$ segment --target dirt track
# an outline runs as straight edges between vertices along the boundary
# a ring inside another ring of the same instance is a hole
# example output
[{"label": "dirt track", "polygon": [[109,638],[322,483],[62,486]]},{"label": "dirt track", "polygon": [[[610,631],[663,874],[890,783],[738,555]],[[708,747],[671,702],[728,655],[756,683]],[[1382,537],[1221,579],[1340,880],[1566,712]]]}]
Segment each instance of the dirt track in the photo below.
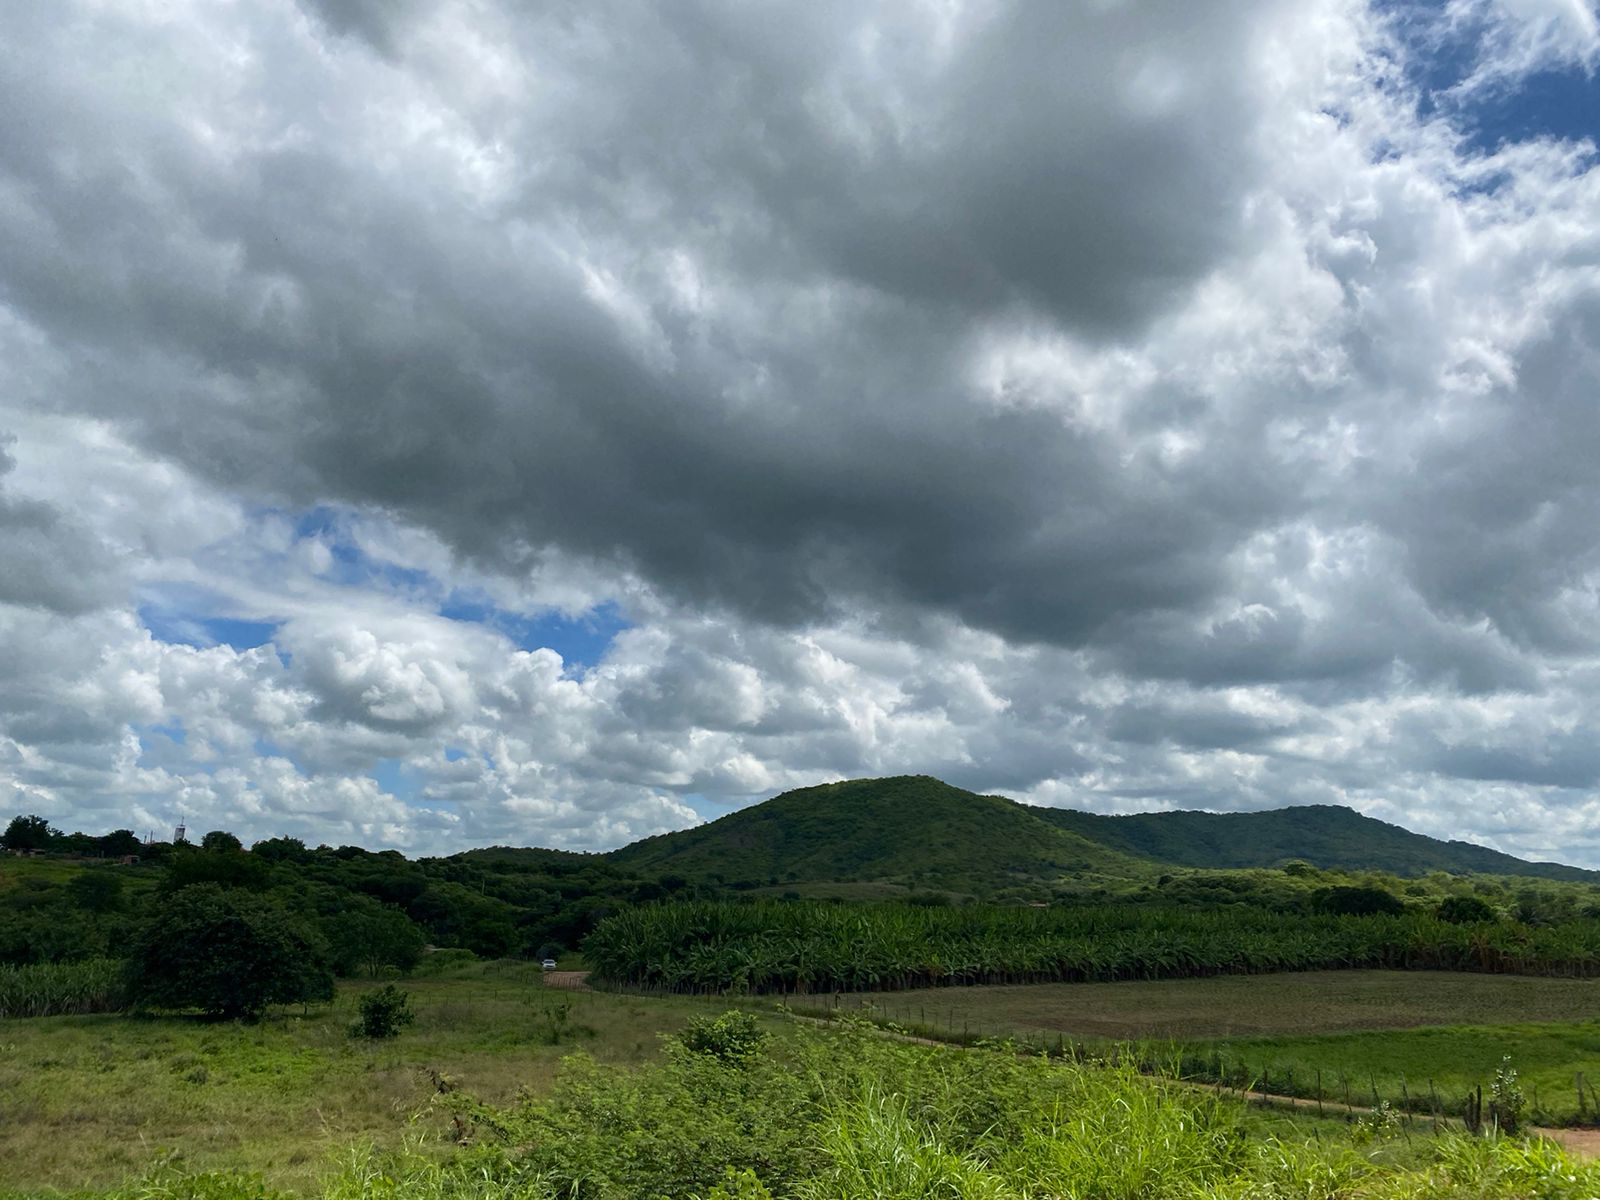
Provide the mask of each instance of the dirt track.
[{"label": "dirt track", "polygon": [[550,971],[543,974],[543,980],[546,987],[565,990],[582,991],[591,991],[587,983],[589,971]]}]

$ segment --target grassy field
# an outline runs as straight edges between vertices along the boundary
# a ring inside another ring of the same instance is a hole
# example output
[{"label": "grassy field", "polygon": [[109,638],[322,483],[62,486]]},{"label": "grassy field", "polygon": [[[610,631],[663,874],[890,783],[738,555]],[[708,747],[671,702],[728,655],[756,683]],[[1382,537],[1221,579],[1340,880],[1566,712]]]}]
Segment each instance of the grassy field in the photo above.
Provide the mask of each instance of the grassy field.
[{"label": "grassy field", "polygon": [[[1600,1022],[1443,1027],[1316,1036],[1230,1040],[1196,1047],[1202,1054],[1213,1052],[1248,1072],[1263,1090],[1311,1094],[1320,1082],[1324,1097],[1342,1101],[1347,1093],[1356,1105],[1372,1105],[1375,1095],[1398,1106],[1408,1100],[1414,1108],[1438,1102],[1445,1112],[1458,1113],[1466,1093],[1482,1084],[1487,1097],[1490,1083],[1502,1058],[1509,1055],[1527,1099],[1530,1118],[1540,1124],[1559,1125],[1600,1122],[1600,1102],[1591,1085],[1600,1083]],[[1585,1080],[1580,1099],[1578,1079]]]},{"label": "grassy field", "polygon": [[[408,1195],[423,1200],[481,1200],[485,1195],[556,1195],[597,1170],[640,1185],[595,1195],[705,1194],[726,1163],[817,1174],[815,1195],[882,1195],[882,1172],[904,1162],[985,1188],[1013,1175],[1044,1195],[1071,1176],[1083,1185],[1077,1194],[1145,1194],[1125,1189],[1186,1171],[1314,1195],[1336,1176],[1345,1188],[1387,1186],[1384,1173],[1429,1168],[1440,1154],[1482,1156],[1419,1130],[1381,1134],[1310,1112],[1245,1110],[1198,1089],[1168,1087],[1129,1073],[1022,1058],[1003,1050],[950,1051],[869,1037],[850,1026],[768,1021],[781,1036],[752,1064],[663,1067],[659,1036],[730,1002],[567,991],[551,987],[532,963],[471,963],[404,981],[419,1018],[398,1040],[373,1044],[348,1036],[362,984],[343,985],[335,1004],[246,1024],[90,1015],[0,1022],[0,1196],[111,1189],[108,1200],[159,1196],[268,1197],[257,1184],[169,1184],[147,1173],[165,1163],[188,1176],[207,1170],[259,1172],[267,1188],[304,1196]],[[1406,998],[1405,978],[1255,979],[1257,1001],[1274,990],[1281,1024],[1328,1019],[1291,1013],[1309,993],[1354,988],[1343,1004],[1430,1019],[1438,1010]],[[1542,1012],[1568,1013],[1579,997],[1548,986],[1518,993],[1514,985],[1559,983],[1468,976],[1471,993],[1448,993],[1434,1003],[1492,1004],[1497,1014],[1537,1000]],[[1196,982],[959,990],[991,1014],[1010,993],[1105,993],[1150,1007],[1157,990],[1192,992]],[[1311,1061],[1342,1037],[1283,1036],[1239,1042],[1256,1060]],[[1465,1030],[1347,1034],[1353,1047],[1401,1046],[1389,1067],[1459,1048],[1427,1045],[1426,1036]],[[459,1153],[449,1107],[429,1105],[442,1083],[475,1100],[465,1108],[469,1145]],[[507,1136],[545,1177],[532,1191],[494,1147]],[[1548,1040],[1552,1064],[1600,1049],[1600,1027],[1591,1048]],[[585,1050],[600,1066],[557,1074],[559,1059]],[[1036,1125],[1069,1118],[1071,1137],[1037,1135]],[[1522,1196],[1514,1180],[1470,1195]],[[1242,999],[1213,994],[1212,1017]],[[1033,1012],[1012,996],[1010,1018]],[[1563,1027],[1522,1026],[1531,1038]],[[1013,1133],[997,1132],[996,1120],[1020,1122]],[[1158,1148],[1129,1159],[1128,1146]]]},{"label": "grassy field", "polygon": [[[1205,1039],[1328,1033],[1441,1025],[1580,1021],[1600,1014],[1600,981],[1440,972],[1327,971],[1160,981],[934,988],[890,993],[843,993],[836,1002],[847,1009],[868,1006],[887,1019],[944,1032],[998,1035],[1040,1034],[1084,1040]],[[794,1002],[798,1008],[835,1003],[830,996]]]},{"label": "grassy field", "polygon": [[1489,1083],[1504,1056],[1510,1055],[1535,1119],[1549,1125],[1600,1122],[1600,1037],[1600,981],[1448,973],[1351,971],[1145,982],[982,987],[840,995],[841,1009],[868,1008],[876,1017],[941,1036],[1017,1036],[1093,1044],[1121,1041],[1170,1042],[1228,1069],[1229,1077],[1248,1077],[1259,1090],[1312,1095],[1368,1107],[1378,1098],[1415,1107],[1437,1103],[1456,1114],[1468,1090]]},{"label": "grassy field", "polygon": [[440,1074],[488,1103],[507,1103],[521,1088],[545,1089],[560,1057],[582,1048],[604,1063],[635,1066],[658,1054],[658,1034],[676,1029],[708,1003],[689,1000],[661,1000],[546,989],[536,965],[481,962],[443,977],[405,980],[418,1021],[393,1042],[369,1043],[349,1037],[357,996],[371,984],[343,984],[333,1005],[271,1017],[256,1025],[105,1015],[0,1021],[0,1190],[111,1185],[167,1156],[196,1169],[223,1167],[260,1171],[275,1185],[302,1187],[324,1171],[330,1154],[357,1141],[393,1146],[407,1133],[433,1139],[448,1132],[444,1117],[411,1121],[435,1091]]}]

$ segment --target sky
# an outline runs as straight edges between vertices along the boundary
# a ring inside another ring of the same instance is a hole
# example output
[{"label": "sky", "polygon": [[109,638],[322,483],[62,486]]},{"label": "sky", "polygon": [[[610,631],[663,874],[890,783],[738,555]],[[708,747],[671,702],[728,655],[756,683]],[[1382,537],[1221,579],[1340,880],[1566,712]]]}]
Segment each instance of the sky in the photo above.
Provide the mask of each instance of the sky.
[{"label": "sky", "polygon": [[1024,801],[1111,813],[1340,803],[1429,834],[1600,868],[1600,17],[1592,0],[806,0],[802,3],[453,0],[58,0],[0,8],[0,813],[40,813],[62,829],[213,830],[433,854],[493,843],[601,850],[826,780],[915,772]]}]

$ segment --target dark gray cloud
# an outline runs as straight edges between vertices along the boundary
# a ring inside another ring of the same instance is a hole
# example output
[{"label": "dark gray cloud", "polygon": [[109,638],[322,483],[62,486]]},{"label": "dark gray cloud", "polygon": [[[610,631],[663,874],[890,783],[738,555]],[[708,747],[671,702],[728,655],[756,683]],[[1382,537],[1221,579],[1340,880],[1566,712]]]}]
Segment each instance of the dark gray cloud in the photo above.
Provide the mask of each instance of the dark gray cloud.
[{"label": "dark gray cloud", "polygon": [[4,440],[0,440],[0,565],[0,603],[39,608],[70,616],[94,610],[121,598],[126,586],[115,558],[93,533],[52,504],[6,494],[6,475],[16,467]]},{"label": "dark gray cloud", "polygon": [[[1520,816],[1480,833],[1533,849],[1581,827],[1595,775],[1581,735],[1594,722],[1600,482],[1594,471],[1600,176],[1587,152],[1547,140],[1482,156],[1417,108],[1382,64],[1408,52],[1361,0],[1118,3],[541,5],[265,0],[175,7],[161,24],[119,5],[22,6],[0,21],[0,423],[20,431],[0,506],[0,650],[17,702],[0,710],[1,784],[88,810],[117,794],[269,828],[272,820],[402,844],[524,836],[591,846],[692,820],[682,797],[729,804],[825,776],[926,770],[975,788],[1100,807],[1350,802],[1457,831],[1451,815],[1517,799]],[[590,672],[435,611],[459,584],[532,621],[551,604],[616,604],[630,626]],[[1554,33],[1588,29],[1485,0],[1468,14],[1483,30],[1482,88],[1573,58]],[[132,596],[212,596],[189,647],[142,631]],[[272,649],[209,643],[205,616],[241,617],[274,631]],[[372,540],[363,559],[296,522],[320,505]],[[373,782],[380,761],[414,781],[409,805]],[[53,681],[35,647],[75,648]]]},{"label": "dark gray cloud", "polygon": [[[387,177],[374,158],[420,148],[349,144],[351,111],[308,118],[316,97],[265,71],[240,84],[264,105],[245,145],[222,154],[176,134],[171,109],[130,110],[103,128],[104,107],[125,102],[102,72],[76,70],[65,29],[36,31],[58,54],[15,51],[0,82],[13,109],[42,117],[5,155],[18,195],[5,292],[27,317],[87,351],[81,402],[136,425],[144,444],[228,483],[384,505],[427,524],[467,553],[508,563],[547,546],[621,562],[677,595],[791,623],[870,603],[931,607],[1021,637],[1081,642],[1115,612],[1194,606],[1217,591],[1219,558],[1293,491],[1246,442],[1182,471],[1124,461],[1120,444],[1070,429],[1051,411],[991,407],[962,379],[975,322],[1041,319],[1098,335],[1136,332],[1240,240],[1244,194],[1257,173],[1261,87],[1252,38],[1282,15],[1263,3],[1214,20],[1185,5],[1083,9],[1023,4],[961,19],[947,33],[892,10],[818,9],[798,18],[704,5],[650,28],[605,7],[509,24],[526,111],[452,112],[464,138],[495,139],[508,181],[485,210],[426,173]],[[726,298],[696,314],[671,292],[669,247]],[[257,53],[305,53],[267,19],[238,33]],[[60,161],[44,110],[65,113],[89,169]],[[360,6],[325,14],[338,27],[366,28]]]}]

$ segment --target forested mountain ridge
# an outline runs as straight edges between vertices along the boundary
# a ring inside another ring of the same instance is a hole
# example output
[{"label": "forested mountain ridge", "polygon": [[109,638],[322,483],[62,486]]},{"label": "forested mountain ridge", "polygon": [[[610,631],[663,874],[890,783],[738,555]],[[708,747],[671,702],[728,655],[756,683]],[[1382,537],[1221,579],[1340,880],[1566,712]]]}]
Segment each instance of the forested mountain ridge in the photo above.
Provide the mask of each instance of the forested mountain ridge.
[{"label": "forested mountain ridge", "polygon": [[397,852],[308,845],[287,836],[257,841],[247,851],[233,834],[214,829],[196,845],[141,844],[126,830],[103,835],[62,834],[41,817],[16,817],[0,841],[23,856],[0,855],[0,965],[54,962],[113,955],[178,893],[197,885],[250,892],[303,925],[340,973],[407,967],[426,945],[465,949],[482,956],[538,956],[576,946],[608,913],[663,901],[740,899],[897,900],[939,905],[970,900],[1049,905],[1134,904],[1169,908],[1250,906],[1280,912],[1323,912],[1340,893],[1357,893],[1364,904],[1432,911],[1448,899],[1537,926],[1600,916],[1600,874],[1558,864],[1530,863],[1484,848],[1432,839],[1338,808],[1298,808],[1248,814],[1178,812],[1117,817],[1034,807],[965,791],[925,775],[840,782],[792,791],[694,828],[595,854],[500,846],[411,861]]},{"label": "forested mountain ridge", "polygon": [[1372,870],[1412,877],[1434,871],[1520,876],[1573,881],[1600,881],[1600,873],[1553,862],[1531,862],[1476,844],[1431,838],[1340,806],[1314,805],[1253,812],[1227,813],[1177,811],[1109,817],[1066,808],[1034,808],[1030,810],[1049,823],[1116,850],[1172,866],[1219,869],[1274,867],[1296,859],[1327,869]]},{"label": "forested mountain ridge", "polygon": [[697,827],[640,841],[610,853],[610,861],[635,873],[669,872],[691,878],[770,885],[785,882],[880,881],[945,889],[992,888],[1069,876],[1132,879],[1150,874],[1150,864],[1040,820],[1033,810],[1000,797],[976,795],[924,775],[838,782],[791,791]]},{"label": "forested mountain ridge", "polygon": [[990,889],[1029,880],[1043,882],[1068,876],[1134,879],[1169,868],[1224,869],[1275,867],[1297,859],[1321,868],[1418,876],[1434,871],[1600,882],[1600,873],[1562,864],[1529,862],[1483,846],[1428,837],[1338,806],[1302,806],[1248,813],[1178,811],[1110,817],[1072,809],[1039,807],[961,790],[928,775],[847,781],[794,790],[696,827],[632,843],[605,857],[630,873],[668,871],[691,878],[753,883],[877,880],[959,889],[968,884]]}]

